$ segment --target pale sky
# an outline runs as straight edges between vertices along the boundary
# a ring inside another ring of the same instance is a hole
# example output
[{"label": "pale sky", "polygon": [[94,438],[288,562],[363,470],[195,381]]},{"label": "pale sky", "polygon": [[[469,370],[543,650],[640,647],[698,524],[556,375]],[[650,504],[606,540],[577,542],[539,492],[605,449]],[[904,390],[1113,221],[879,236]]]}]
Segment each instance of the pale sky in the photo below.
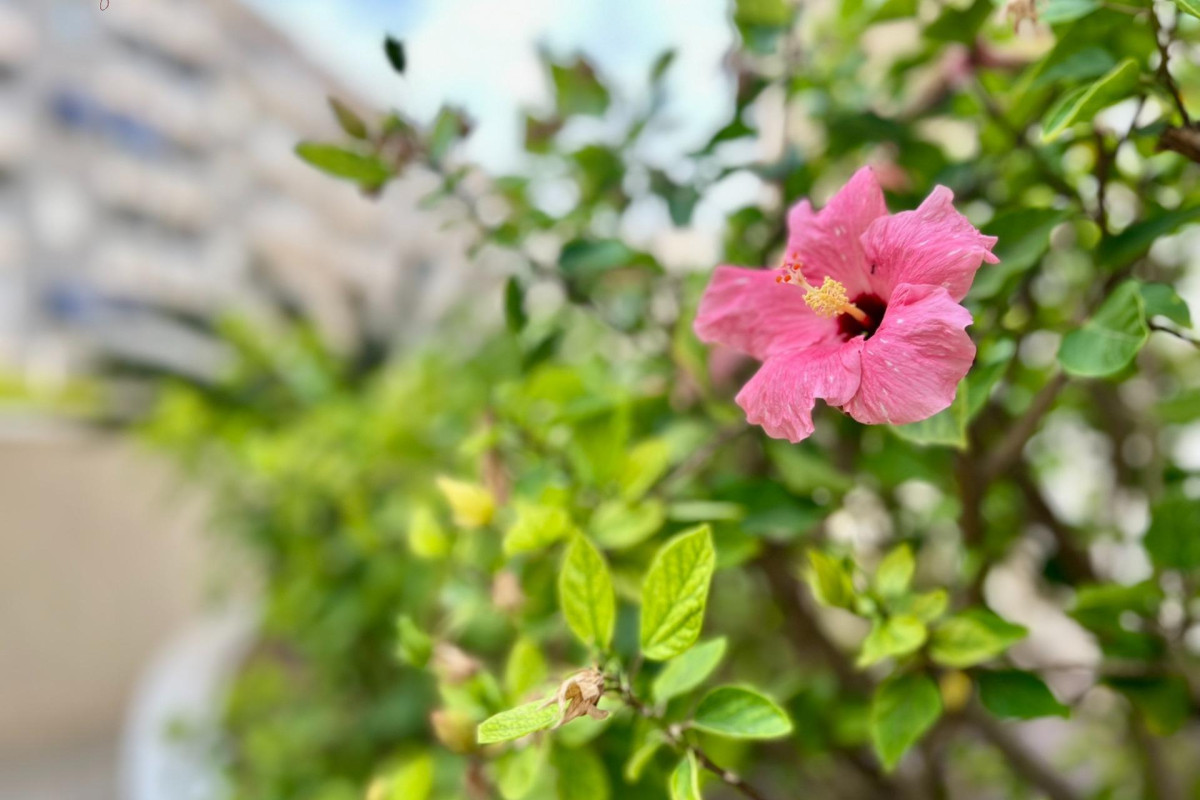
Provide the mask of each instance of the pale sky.
[{"label": "pale sky", "polygon": [[[674,45],[679,52],[670,77],[671,146],[686,150],[700,144],[729,117],[729,77],[720,67],[733,36],[727,17],[728,0],[251,0],[320,60],[382,106],[396,106],[421,118],[429,118],[443,101],[464,106],[479,123],[467,152],[491,168],[505,170],[517,165],[521,107],[546,102],[549,90],[535,55],[539,43],[561,57],[580,50],[591,56],[624,95],[635,96],[642,90],[650,63],[664,50]],[[388,68],[380,46],[386,32],[405,40],[408,58],[407,79],[399,80]]]}]

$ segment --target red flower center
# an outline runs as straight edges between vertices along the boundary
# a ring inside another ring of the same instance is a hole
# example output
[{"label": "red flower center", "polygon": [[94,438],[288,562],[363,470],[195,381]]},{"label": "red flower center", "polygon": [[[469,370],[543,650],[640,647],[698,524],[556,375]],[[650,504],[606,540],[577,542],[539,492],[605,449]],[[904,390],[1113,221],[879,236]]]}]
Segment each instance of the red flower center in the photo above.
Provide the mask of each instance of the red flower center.
[{"label": "red flower center", "polygon": [[847,314],[840,315],[838,319],[839,333],[843,340],[848,341],[861,334],[865,334],[865,338],[869,339],[879,327],[887,307],[886,302],[875,294],[865,293],[854,298],[852,303],[864,313],[869,320],[869,324],[865,324],[854,316]]}]

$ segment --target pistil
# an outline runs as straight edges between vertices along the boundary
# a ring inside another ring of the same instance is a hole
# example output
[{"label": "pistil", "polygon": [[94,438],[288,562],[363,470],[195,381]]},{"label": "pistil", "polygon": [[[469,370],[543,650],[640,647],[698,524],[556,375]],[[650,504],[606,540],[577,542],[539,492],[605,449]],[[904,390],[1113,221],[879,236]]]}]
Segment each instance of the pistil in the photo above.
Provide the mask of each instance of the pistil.
[{"label": "pistil", "polygon": [[833,318],[842,314],[851,316],[865,327],[870,327],[872,319],[849,300],[845,286],[841,282],[825,276],[820,287],[812,286],[802,273],[802,263],[796,259],[785,259],[781,274],[776,277],[777,283],[797,286],[805,291],[804,301],[821,318]]}]

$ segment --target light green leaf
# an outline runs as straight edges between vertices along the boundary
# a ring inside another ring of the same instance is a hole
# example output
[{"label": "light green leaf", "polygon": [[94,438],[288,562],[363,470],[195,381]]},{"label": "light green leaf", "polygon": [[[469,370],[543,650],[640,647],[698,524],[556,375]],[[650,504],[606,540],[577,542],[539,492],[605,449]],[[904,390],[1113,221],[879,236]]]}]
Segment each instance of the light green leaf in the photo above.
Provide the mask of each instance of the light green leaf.
[{"label": "light green leaf", "polygon": [[656,554],[647,572],[642,589],[641,632],[641,645],[644,656],[653,660],[665,660],[675,657],[692,646],[700,634],[716,557],[709,526],[702,525],[679,534],[666,543]]},{"label": "light green leaf", "polygon": [[357,114],[344,103],[332,96],[327,99],[341,129],[352,137],[357,139],[364,140],[368,138],[369,134],[365,123]]},{"label": "light green leaf", "polygon": [[908,424],[888,426],[891,431],[904,440],[923,446],[942,446],[965,449],[967,445],[966,434],[966,425],[968,420],[969,392],[968,383],[964,380],[959,383],[954,399],[949,407],[924,420]]},{"label": "light green leaf", "polygon": [[1058,701],[1040,677],[1031,673],[1018,670],[1001,670],[997,671],[982,671],[977,676],[982,704],[991,714],[1003,719],[1020,719],[1025,720],[1048,716],[1069,716],[1069,708]]},{"label": "light green leaf", "polygon": [[1099,8],[1101,4],[1100,0],[1048,0],[1039,14],[1039,21],[1044,24],[1055,25],[1073,21],[1089,14]]},{"label": "light green leaf", "polygon": [[432,653],[433,645],[432,638],[419,629],[410,616],[402,615],[397,618],[397,648],[396,653],[401,662],[420,669],[427,664]]},{"label": "light green leaf", "polygon": [[925,624],[914,616],[900,615],[881,620],[876,620],[868,636],[864,639],[857,663],[859,667],[869,666],[889,657],[897,657],[916,652],[927,640],[927,632]]},{"label": "light green leaf", "polygon": [[593,513],[588,526],[589,532],[600,545],[612,549],[622,549],[634,546],[646,540],[661,528],[666,516],[664,504],[656,499],[650,498],[630,507],[621,501],[610,501],[600,504]]},{"label": "light green leaf", "polygon": [[1137,281],[1126,281],[1116,288],[1102,304],[1094,316],[1080,328],[1067,334],[1059,348],[1058,361],[1069,374],[1085,377],[1101,377],[1111,375],[1126,367],[1133,359],[1148,339],[1149,331],[1145,318],[1143,302]]},{"label": "light green leaf", "polygon": [[674,697],[687,693],[702,684],[715,670],[725,654],[727,641],[723,636],[699,644],[668,662],[661,673],[656,677],[652,689],[656,702],[663,703]]},{"label": "light green leaf", "polygon": [[694,715],[692,725],[696,728],[712,734],[738,739],[767,739],[783,737],[791,733],[793,726],[787,714],[774,701],[755,690],[739,686],[723,686],[710,691],[701,701]]},{"label": "light green leaf", "polygon": [[670,800],[702,800],[699,784],[699,769],[694,751],[689,750],[673,771],[669,779]]},{"label": "light green leaf", "polygon": [[908,591],[915,571],[915,561],[911,548],[906,542],[892,549],[879,564],[874,575],[874,584],[876,592],[884,598],[891,598],[896,597]]},{"label": "light green leaf", "polygon": [[662,437],[643,441],[634,446],[627,455],[624,469],[619,478],[623,498],[628,501],[635,501],[641,498],[665,472],[670,463],[671,453],[670,443]]},{"label": "light green leaf", "polygon": [[503,547],[505,555],[510,557],[520,553],[538,551],[565,537],[571,529],[571,520],[566,510],[558,507],[532,504],[524,501],[516,501],[516,518],[504,534]]},{"label": "light green leaf", "polygon": [[1048,248],[1052,231],[1071,216],[1071,211],[1048,208],[1022,208],[999,216],[984,227],[984,232],[998,238],[993,251],[1000,263],[989,265],[978,273],[968,294],[972,299],[985,300],[995,297],[1005,289],[1010,279],[1024,273],[1038,263]]},{"label": "light green leaf", "polygon": [[425,752],[403,764],[387,776],[387,800],[427,800],[431,797],[434,779],[434,763],[432,757]]},{"label": "light green leaf", "polygon": [[1136,59],[1127,58],[1092,84],[1073,90],[1059,100],[1047,113],[1043,121],[1042,140],[1048,142],[1054,140],[1074,124],[1089,121],[1102,109],[1127,97],[1137,85],[1140,67]]},{"label": "light green leaf", "polygon": [[1200,18],[1200,3],[1196,0],[1174,0],[1175,3],[1181,10],[1194,17]]},{"label": "light green leaf", "polygon": [[554,758],[557,775],[557,788],[558,800],[609,800],[611,793],[610,781],[603,763],[591,748],[566,749],[557,747]]},{"label": "light green leaf", "polygon": [[673,521],[684,522],[736,521],[745,516],[745,509],[738,503],[718,501],[700,500],[684,501],[672,503],[667,509],[667,517]]},{"label": "light green leaf", "polygon": [[387,182],[393,175],[393,170],[376,156],[360,154],[335,145],[310,142],[303,142],[296,146],[296,155],[314,167],[330,175],[351,180],[368,189],[377,189]]},{"label": "light green leaf", "polygon": [[1116,235],[1101,241],[1097,248],[1097,261],[1099,266],[1107,271],[1126,266],[1142,256],[1161,237],[1172,233],[1184,225],[1200,220],[1200,204],[1163,212],[1131,225]]},{"label": "light green leaf", "polygon": [[635,746],[624,768],[624,776],[627,782],[631,784],[639,782],[644,771],[660,748],[668,742],[666,736],[656,728],[648,728],[645,732],[643,741]]},{"label": "light green leaf", "polygon": [[946,620],[935,628],[931,638],[930,655],[935,662],[951,667],[964,668],[976,665],[1000,654],[1027,634],[1026,628],[1008,622],[986,609],[976,608],[965,611]]},{"label": "light green leaf", "polygon": [[503,800],[520,800],[529,795],[536,784],[546,761],[544,747],[529,746],[520,749],[512,750],[502,755],[496,762],[497,780],[496,785]]},{"label": "light green leaf", "polygon": [[537,643],[528,637],[522,636],[516,640],[507,658],[504,676],[505,689],[512,700],[519,701],[531,690],[542,684],[546,679],[548,671],[547,664]]},{"label": "light green leaf", "polygon": [[792,492],[798,494],[807,494],[817,489],[825,489],[835,492],[844,492],[853,487],[853,480],[847,475],[833,466],[820,450],[779,440],[768,439],[765,444],[768,457],[779,472],[783,484]]},{"label": "light green leaf", "polygon": [[1162,316],[1182,327],[1187,328],[1191,327],[1192,323],[1189,307],[1172,286],[1166,283],[1150,282],[1140,283],[1140,289],[1147,319],[1156,316]]},{"label": "light green leaf", "polygon": [[561,608],[569,627],[584,644],[606,651],[611,643],[615,619],[615,598],[611,575],[603,556],[583,535],[576,535],[567,550],[559,577],[558,585]]},{"label": "light green leaf", "polygon": [[851,575],[844,562],[817,550],[810,550],[808,554],[810,565],[808,572],[808,580],[817,601],[826,606],[850,609],[854,602],[855,592]]},{"label": "light green leaf", "polygon": [[870,712],[869,727],[873,744],[886,770],[891,771],[911,746],[917,742],[933,725],[942,714],[942,700],[937,686],[931,678],[923,674],[908,674],[890,678],[878,687],[873,698]]},{"label": "light green leaf", "polygon": [[1200,566],[1200,538],[1198,528],[1200,517],[1200,501],[1188,498],[1180,489],[1172,489],[1153,507],[1150,525],[1144,539],[1144,545],[1155,566],[1161,569],[1178,569],[1189,570]]},{"label": "light green leaf", "polygon": [[499,713],[482,722],[477,728],[477,743],[482,744],[492,744],[520,738],[534,732],[551,727],[558,721],[560,713],[556,703],[546,704],[542,701],[535,701]]},{"label": "light green leaf", "polygon": [[408,545],[413,554],[419,558],[430,560],[438,560],[446,557],[450,550],[450,538],[439,523],[433,511],[427,506],[422,505],[414,508],[409,521],[408,532]]},{"label": "light green leaf", "polygon": [[937,589],[924,593],[906,595],[895,600],[891,605],[891,610],[896,614],[905,614],[910,615],[927,624],[932,622],[944,614],[948,605],[948,593],[943,589]]}]

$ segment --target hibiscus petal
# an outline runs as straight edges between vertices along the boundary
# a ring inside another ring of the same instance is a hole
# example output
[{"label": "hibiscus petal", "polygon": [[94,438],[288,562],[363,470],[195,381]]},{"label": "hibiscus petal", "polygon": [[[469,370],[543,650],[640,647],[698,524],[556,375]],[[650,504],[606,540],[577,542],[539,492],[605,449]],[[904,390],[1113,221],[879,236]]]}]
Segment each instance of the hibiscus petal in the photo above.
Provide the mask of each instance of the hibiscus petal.
[{"label": "hibiscus petal", "polygon": [[825,399],[828,404],[838,406],[850,399],[859,387],[860,355],[864,342],[860,337],[847,342],[835,342],[777,355],[767,360],[736,397],[736,402],[746,411],[748,423],[762,426],[767,435],[796,443],[806,438],[813,432],[812,412],[816,398]]},{"label": "hibiscus petal", "polygon": [[716,270],[700,302],[694,326],[697,336],[704,342],[722,344],[763,361],[773,354],[807,346],[835,338],[837,329],[836,321],[819,317],[804,303],[804,292],[797,287],[777,284],[774,271],[723,266]]},{"label": "hibiscus petal", "polygon": [[879,219],[870,225],[863,237],[863,246],[868,259],[876,294],[887,300],[899,284],[925,284],[944,287],[955,301],[961,300],[967,293],[981,262],[997,263],[998,259],[991,252],[997,238],[983,235],[952,206],[953,192],[945,186],[937,186],[918,208]]},{"label": "hibiscus petal", "polygon": [[953,401],[958,383],[967,373],[974,359],[975,347],[964,329],[973,322],[970,313],[953,299],[944,287],[902,284],[895,288],[880,327],[864,344],[861,357],[861,380],[856,394],[842,408],[855,419],[866,424],[903,424],[922,420],[948,407]]},{"label": "hibiscus petal", "polygon": [[802,261],[804,277],[811,283],[819,286],[825,276],[843,283],[851,299],[870,290],[867,259],[862,246],[862,236],[875,220],[887,214],[884,196],[874,172],[869,166],[857,171],[845,186],[817,213],[806,199],[791,208],[788,218],[789,234],[787,254]]}]

